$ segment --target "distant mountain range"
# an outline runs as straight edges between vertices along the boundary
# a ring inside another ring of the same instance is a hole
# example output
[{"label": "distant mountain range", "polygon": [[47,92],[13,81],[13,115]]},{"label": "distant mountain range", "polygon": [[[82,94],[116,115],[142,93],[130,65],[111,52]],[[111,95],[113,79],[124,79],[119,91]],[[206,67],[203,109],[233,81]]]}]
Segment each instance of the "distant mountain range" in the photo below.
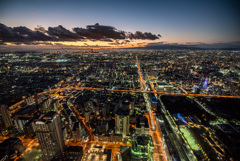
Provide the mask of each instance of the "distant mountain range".
[{"label": "distant mountain range", "polygon": [[161,42],[157,43],[150,43],[144,47],[136,47],[131,49],[230,49],[228,50],[236,49],[240,49],[240,41],[236,41],[238,42],[219,43],[208,44],[204,43],[198,43],[180,44],[175,43],[171,44],[165,44]]}]

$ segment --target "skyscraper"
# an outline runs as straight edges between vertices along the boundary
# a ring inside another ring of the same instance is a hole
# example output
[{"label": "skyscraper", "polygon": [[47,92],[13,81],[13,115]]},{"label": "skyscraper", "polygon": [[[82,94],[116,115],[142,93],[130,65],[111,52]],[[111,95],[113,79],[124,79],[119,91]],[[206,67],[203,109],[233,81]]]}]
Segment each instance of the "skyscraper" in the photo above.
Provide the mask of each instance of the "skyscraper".
[{"label": "skyscraper", "polygon": [[80,141],[82,136],[81,135],[81,131],[82,127],[80,123],[79,122],[75,122],[73,127],[72,130],[72,137],[74,141]]},{"label": "skyscraper", "polygon": [[85,112],[85,116],[86,122],[89,122],[90,120],[90,113],[87,109]]},{"label": "skyscraper", "polygon": [[46,113],[50,111],[51,111],[50,108],[50,99],[47,99],[43,101],[40,103],[40,107],[42,108],[40,108],[42,113]]},{"label": "skyscraper", "polygon": [[130,112],[129,108],[119,108],[116,114],[115,115],[116,120],[115,121],[115,133],[118,134],[122,134],[123,138],[127,136],[125,135],[129,135],[129,130],[130,126],[129,119],[129,110]]},{"label": "skyscraper", "polygon": [[6,106],[5,105],[1,105],[0,110],[0,114],[1,112],[2,118],[6,129],[7,128],[8,128],[12,126],[13,124],[11,120],[10,114]]},{"label": "skyscraper", "polygon": [[55,112],[51,111],[42,116],[41,114],[40,118],[33,123],[33,128],[39,141],[40,147],[42,151],[43,155],[43,161],[49,161],[53,159],[55,157],[60,156],[62,152],[63,152],[65,147],[61,123],[60,116]]}]

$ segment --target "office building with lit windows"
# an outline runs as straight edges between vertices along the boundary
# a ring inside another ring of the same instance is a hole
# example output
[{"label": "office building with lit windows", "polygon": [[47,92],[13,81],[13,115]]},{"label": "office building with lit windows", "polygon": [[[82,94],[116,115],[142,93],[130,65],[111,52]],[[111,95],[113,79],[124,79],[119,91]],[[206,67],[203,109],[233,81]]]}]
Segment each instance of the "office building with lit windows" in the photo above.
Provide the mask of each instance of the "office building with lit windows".
[{"label": "office building with lit windows", "polygon": [[35,132],[39,142],[41,150],[42,150],[42,160],[45,161],[49,161],[55,158],[60,156],[64,150],[65,146],[62,129],[60,117],[56,112],[52,111],[49,112],[40,116],[41,117],[34,122],[33,121],[33,126],[34,132]]},{"label": "office building with lit windows", "polygon": [[11,120],[10,113],[6,106],[5,105],[1,105],[0,108],[0,114],[2,115],[2,119],[5,126],[5,128],[9,128],[9,127],[13,126],[13,124]]},{"label": "office building with lit windows", "polygon": [[129,117],[129,112],[130,112],[129,108],[119,108],[116,114],[115,115],[115,133],[118,134],[122,134],[122,136],[123,138],[127,136],[128,135],[129,135],[130,122]]}]

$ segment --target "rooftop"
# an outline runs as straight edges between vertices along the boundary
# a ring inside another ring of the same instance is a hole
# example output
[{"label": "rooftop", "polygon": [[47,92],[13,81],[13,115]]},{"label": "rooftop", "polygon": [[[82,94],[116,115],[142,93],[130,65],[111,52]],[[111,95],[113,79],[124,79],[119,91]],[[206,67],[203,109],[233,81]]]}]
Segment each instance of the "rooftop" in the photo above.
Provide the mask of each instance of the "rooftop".
[{"label": "rooftop", "polygon": [[43,116],[49,118],[47,119],[51,119],[56,115],[54,114],[58,114],[54,111],[50,111]]},{"label": "rooftop", "polygon": [[29,114],[29,115],[35,111],[36,107],[35,105],[28,105],[22,108],[13,114],[16,115],[22,115]]},{"label": "rooftop", "polygon": [[130,109],[128,108],[119,108],[116,114],[121,116],[125,116],[129,115]]}]

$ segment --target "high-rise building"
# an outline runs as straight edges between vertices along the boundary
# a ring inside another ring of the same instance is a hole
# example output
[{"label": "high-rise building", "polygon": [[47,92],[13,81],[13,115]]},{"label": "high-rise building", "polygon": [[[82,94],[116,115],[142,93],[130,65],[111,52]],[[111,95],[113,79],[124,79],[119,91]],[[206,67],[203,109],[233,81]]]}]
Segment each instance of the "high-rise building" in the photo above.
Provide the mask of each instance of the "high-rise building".
[{"label": "high-rise building", "polygon": [[2,105],[0,108],[0,112],[2,116],[3,121],[5,126],[5,128],[9,128],[9,127],[13,126],[13,123],[12,123],[9,111],[5,105]]},{"label": "high-rise building", "polygon": [[149,128],[148,121],[146,117],[137,117],[136,121],[137,120],[135,131],[135,134],[148,134],[149,132]]},{"label": "high-rise building", "polygon": [[43,101],[40,103],[40,107],[42,108],[40,108],[42,113],[46,113],[50,111],[50,99],[47,99]]},{"label": "high-rise building", "polygon": [[121,98],[119,101],[119,106],[120,108],[123,107],[123,100]]},{"label": "high-rise building", "polygon": [[108,121],[101,119],[97,121],[97,128],[96,129],[101,133],[107,133],[108,129],[108,125],[109,127],[108,122]]},{"label": "high-rise building", "polygon": [[85,116],[86,122],[89,122],[90,120],[90,113],[87,109],[85,112]]},{"label": "high-rise building", "polygon": [[125,135],[129,135],[130,122],[129,119],[129,108],[119,108],[116,114],[115,115],[115,133],[118,134],[122,134],[123,138],[127,136]]},{"label": "high-rise building", "polygon": [[25,147],[23,145],[22,141],[18,138],[9,138],[0,143],[0,155],[1,153],[0,157],[1,161],[7,161],[14,160],[14,158],[21,154],[25,151]]},{"label": "high-rise building", "polygon": [[15,125],[17,129],[23,131],[24,129],[24,125],[29,121],[31,116],[32,116],[35,111],[36,113],[37,107],[37,105],[36,107],[33,103],[33,105],[25,105],[27,106],[20,108],[17,112],[16,111],[13,115]]},{"label": "high-rise building", "polygon": [[35,95],[35,102],[37,105],[41,103],[43,101],[43,97],[40,95],[41,96]]},{"label": "high-rise building", "polygon": [[75,122],[73,127],[72,130],[72,137],[74,141],[81,141],[81,131],[82,127],[80,123],[79,122]]},{"label": "high-rise building", "polygon": [[52,111],[40,116],[40,118],[33,123],[33,128],[39,141],[40,147],[42,151],[43,155],[42,159],[44,160],[42,161],[49,161],[55,158],[60,156],[64,150],[65,146],[62,129],[60,117],[56,112]]},{"label": "high-rise building", "polygon": [[60,108],[59,100],[55,99],[53,100],[52,100],[50,105],[52,110],[54,111],[58,111]]},{"label": "high-rise building", "polygon": [[29,120],[26,124],[25,122],[24,128],[23,126],[24,133],[27,138],[34,138],[35,136],[35,134],[33,130],[33,126],[32,125],[34,121],[35,123],[35,120],[39,118],[39,115],[36,115],[30,119]]},{"label": "high-rise building", "polygon": [[30,120],[30,118],[24,117],[16,117],[15,115],[14,119],[15,127],[19,130],[23,131],[24,129],[25,124]]},{"label": "high-rise building", "polygon": [[105,107],[103,107],[102,110],[102,115],[105,116],[106,116],[107,112],[107,108]]},{"label": "high-rise building", "polygon": [[158,104],[157,100],[155,96],[152,96],[151,99],[151,107],[155,109],[157,108],[157,104]]}]

